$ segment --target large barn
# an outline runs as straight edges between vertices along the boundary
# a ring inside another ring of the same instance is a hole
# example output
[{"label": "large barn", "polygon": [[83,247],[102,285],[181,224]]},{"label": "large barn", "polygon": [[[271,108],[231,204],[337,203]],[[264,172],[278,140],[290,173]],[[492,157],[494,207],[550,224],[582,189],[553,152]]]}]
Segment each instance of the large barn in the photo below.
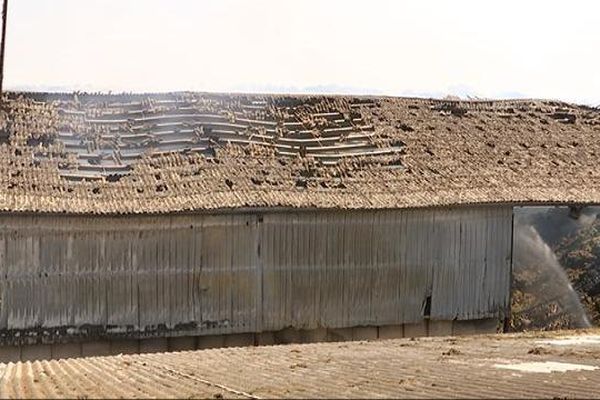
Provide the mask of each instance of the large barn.
[{"label": "large barn", "polygon": [[389,98],[202,94],[194,93],[118,95],[11,93],[2,104],[0,134],[0,357],[4,360],[296,341],[355,339],[497,331],[509,314],[514,206],[522,204],[600,204],[600,110],[551,101],[466,101]]}]

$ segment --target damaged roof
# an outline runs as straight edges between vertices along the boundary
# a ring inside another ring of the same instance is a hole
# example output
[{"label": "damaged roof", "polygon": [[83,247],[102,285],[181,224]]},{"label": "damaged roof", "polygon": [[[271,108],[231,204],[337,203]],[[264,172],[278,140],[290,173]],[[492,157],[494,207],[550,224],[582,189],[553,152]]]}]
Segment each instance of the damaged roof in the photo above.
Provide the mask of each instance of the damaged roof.
[{"label": "damaged roof", "polygon": [[600,203],[600,139],[600,109],[554,101],[526,100],[494,101],[468,101],[378,97],[253,95],[190,93],[123,95],[8,93],[0,113],[0,211],[71,213],[152,213],[264,207],[351,209],[401,208],[486,203]]}]

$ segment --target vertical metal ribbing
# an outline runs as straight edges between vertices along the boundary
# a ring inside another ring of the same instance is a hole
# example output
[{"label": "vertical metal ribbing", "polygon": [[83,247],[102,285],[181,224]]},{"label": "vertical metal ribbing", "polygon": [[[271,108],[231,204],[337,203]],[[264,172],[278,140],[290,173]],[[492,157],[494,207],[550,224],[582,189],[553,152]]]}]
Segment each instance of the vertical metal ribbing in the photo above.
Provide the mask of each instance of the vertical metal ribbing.
[{"label": "vertical metal ribbing", "polygon": [[488,318],[510,312],[509,275],[512,271],[512,208],[492,207],[456,208],[443,209],[270,213],[250,215],[205,215],[113,218],[109,217],[55,217],[41,216],[31,219],[16,215],[0,217],[0,284],[1,291],[0,329],[34,328],[37,320],[44,327],[98,325],[132,326],[143,331],[161,325],[173,329],[193,321],[200,334],[220,334],[279,330],[290,326],[302,329],[321,327],[335,328],[419,322],[423,317],[423,304],[431,297],[430,318],[439,320]]},{"label": "vertical metal ribbing", "polygon": [[506,305],[503,330],[506,334],[510,329],[510,320],[512,311],[511,306],[512,301],[513,281],[513,277],[514,237],[514,207],[511,207],[510,247],[509,270],[508,296],[508,300]]}]

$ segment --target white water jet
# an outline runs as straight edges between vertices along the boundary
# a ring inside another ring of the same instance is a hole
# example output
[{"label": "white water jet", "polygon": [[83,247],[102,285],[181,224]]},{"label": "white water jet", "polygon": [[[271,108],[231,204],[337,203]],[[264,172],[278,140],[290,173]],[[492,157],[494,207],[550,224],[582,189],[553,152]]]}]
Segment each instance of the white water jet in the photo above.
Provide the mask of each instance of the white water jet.
[{"label": "white water jet", "polygon": [[560,264],[555,254],[533,226],[526,224],[517,224],[515,232],[514,252],[515,256],[514,265],[515,269],[535,268],[537,273],[535,286],[537,290],[535,294],[538,300],[537,305],[548,303],[552,301],[558,302],[563,311],[569,314],[577,328],[586,328],[591,326],[589,319],[580,301],[578,294],[573,288],[564,270]]}]

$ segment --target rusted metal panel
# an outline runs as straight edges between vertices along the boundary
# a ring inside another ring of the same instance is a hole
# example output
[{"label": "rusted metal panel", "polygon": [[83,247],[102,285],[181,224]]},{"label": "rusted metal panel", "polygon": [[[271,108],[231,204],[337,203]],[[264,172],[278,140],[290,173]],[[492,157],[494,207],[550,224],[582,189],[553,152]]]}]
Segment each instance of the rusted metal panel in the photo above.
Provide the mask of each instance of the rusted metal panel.
[{"label": "rusted metal panel", "polygon": [[367,211],[300,211],[284,213],[202,215],[107,217],[5,215],[0,218],[0,330],[19,330],[92,327],[108,334],[155,335],[184,333],[211,334],[270,331],[292,327],[305,329],[387,325],[422,321],[426,313],[436,320],[477,319],[500,316],[507,307],[510,275],[511,207],[486,207]]}]

